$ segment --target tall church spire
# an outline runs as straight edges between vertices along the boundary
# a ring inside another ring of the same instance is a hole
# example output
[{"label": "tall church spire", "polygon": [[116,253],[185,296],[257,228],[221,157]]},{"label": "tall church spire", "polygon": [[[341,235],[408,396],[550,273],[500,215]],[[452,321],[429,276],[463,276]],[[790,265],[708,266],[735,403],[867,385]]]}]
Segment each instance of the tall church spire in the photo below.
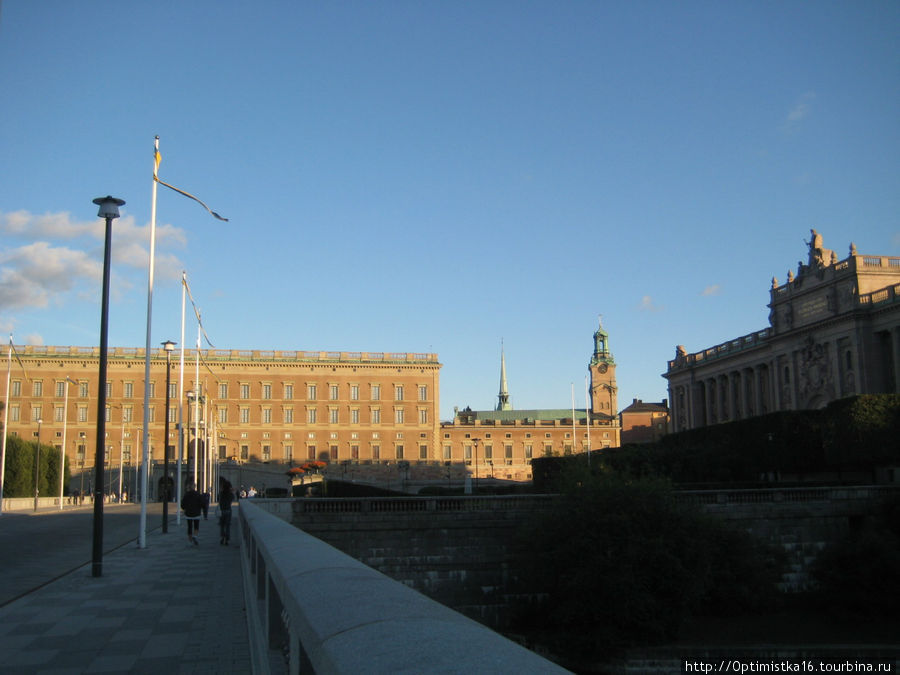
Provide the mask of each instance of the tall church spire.
[{"label": "tall church spire", "polygon": [[500,385],[500,390],[498,396],[498,403],[496,409],[498,411],[512,410],[512,406],[509,400],[509,396],[506,373],[505,358],[502,339],[501,342],[501,362]]}]

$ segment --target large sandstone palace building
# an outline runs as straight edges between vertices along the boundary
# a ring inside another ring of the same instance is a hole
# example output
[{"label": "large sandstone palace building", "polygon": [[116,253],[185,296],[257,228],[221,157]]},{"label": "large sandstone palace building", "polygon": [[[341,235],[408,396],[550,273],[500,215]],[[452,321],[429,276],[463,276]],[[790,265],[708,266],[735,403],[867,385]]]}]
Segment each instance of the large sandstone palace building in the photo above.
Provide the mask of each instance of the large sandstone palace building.
[{"label": "large sandstone palace building", "polygon": [[834,251],[824,248],[821,234],[811,230],[807,263],[800,262],[796,274],[791,269],[784,284],[771,279],[769,326],[762,330],[691,354],[680,345],[664,376],[668,379],[673,432],[784,410],[820,408],[837,399],[855,394],[900,393],[900,257],[861,255],[851,243],[848,257],[840,260]]},{"label": "large sandstone palace building", "polygon": [[[585,451],[591,448],[615,446],[619,443],[614,359],[609,351],[608,336],[602,327],[594,334],[594,350],[590,363],[593,411],[553,410],[512,411],[508,403],[489,413],[459,412],[453,421],[440,423],[440,363],[436,354],[308,351],[185,350],[183,372],[179,351],[170,354],[168,443],[172,460],[181,455],[187,464],[263,462],[288,467],[314,460],[327,463],[329,474],[379,482],[404,470],[405,478],[440,481],[473,477],[530,480],[532,457]],[[141,461],[144,423],[144,349],[115,347],[108,351],[107,382],[98,382],[99,349],[95,347],[19,346],[11,375],[8,418],[8,432],[33,441],[40,432],[42,443],[64,448],[74,477],[93,470],[95,463],[99,386],[106,387],[104,465],[129,469]],[[151,488],[161,475],[166,417],[166,352],[161,347],[152,353],[147,421],[150,440]]]}]

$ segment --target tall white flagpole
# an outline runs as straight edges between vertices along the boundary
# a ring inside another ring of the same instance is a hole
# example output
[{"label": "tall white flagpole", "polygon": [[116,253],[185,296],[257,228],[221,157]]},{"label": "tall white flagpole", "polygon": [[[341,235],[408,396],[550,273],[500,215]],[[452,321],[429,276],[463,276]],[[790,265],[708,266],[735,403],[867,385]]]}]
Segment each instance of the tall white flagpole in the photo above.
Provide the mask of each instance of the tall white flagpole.
[{"label": "tall white flagpole", "polygon": [[585,394],[586,408],[587,430],[587,438],[588,446],[587,463],[590,468],[591,439],[590,435],[591,427],[591,407],[589,393],[589,383],[588,376],[585,376]]},{"label": "tall white flagpole", "polygon": [[200,393],[199,374],[199,357],[201,342],[201,326],[198,318],[198,326],[196,346],[195,372],[194,401],[194,440],[193,481],[195,485],[195,489],[199,489],[198,476],[198,468],[199,450],[198,446],[200,441],[199,434]]},{"label": "tall white flagpole", "polygon": [[[155,136],[153,167],[154,178],[152,188],[149,258],[148,289],[146,333],[144,382],[143,433],[142,461],[140,479],[141,503],[138,548],[146,548],[147,499],[149,463],[150,431],[149,415],[150,409],[151,336],[152,330],[152,303],[155,257],[155,240],[157,197],[157,160],[159,149],[159,137]],[[105,387],[105,382],[100,384]]]},{"label": "tall white flagpole", "polygon": [[61,451],[60,464],[60,501],[59,508],[63,511],[64,476],[64,465],[67,436],[67,416],[69,391],[68,386],[75,383],[66,374],[64,382],[65,391],[63,411],[63,430]]},{"label": "tall white flagpole", "polygon": [[2,441],[0,441],[0,513],[2,513],[3,507],[3,484],[5,477],[5,461],[7,442],[8,418],[10,386],[11,360],[13,341],[12,333],[9,337],[8,357],[5,400],[4,411],[4,418],[2,434]]},{"label": "tall white flagpole", "polygon": [[186,271],[182,272],[182,298],[180,352],[179,389],[178,430],[178,438],[179,446],[178,455],[176,497],[177,501],[176,510],[176,524],[181,526],[181,512],[180,507],[183,487],[182,482],[182,460],[185,449],[184,440],[184,424],[183,407],[184,392],[185,322],[186,292]]}]

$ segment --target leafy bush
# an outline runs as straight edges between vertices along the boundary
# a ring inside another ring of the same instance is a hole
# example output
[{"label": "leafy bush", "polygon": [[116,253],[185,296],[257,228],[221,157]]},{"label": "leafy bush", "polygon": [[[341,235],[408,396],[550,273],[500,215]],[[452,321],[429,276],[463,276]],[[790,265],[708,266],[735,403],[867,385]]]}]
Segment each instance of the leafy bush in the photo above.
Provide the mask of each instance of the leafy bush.
[{"label": "leafy bush", "polygon": [[[664,476],[677,483],[753,483],[770,474],[794,474],[800,477],[818,472],[850,470],[870,470],[880,466],[900,463],[900,395],[865,395],[839,399],[822,410],[784,411],[667,435],[656,443],[626,446],[603,451],[603,461],[612,469],[635,476]],[[540,477],[554,471],[547,468],[535,468],[535,482],[540,483]],[[566,458],[534,459],[535,467],[547,462],[562,462]]]},{"label": "leafy bush", "polygon": [[746,611],[773,597],[780,574],[777,555],[767,546],[717,520],[706,517],[694,507],[677,502],[667,482],[658,479],[630,480],[609,474],[591,475],[572,463],[561,473],[559,486],[564,496],[550,511],[527,525],[520,534],[515,574],[524,587],[538,593],[544,599],[522,611],[520,629],[534,633],[552,649],[565,653],[589,655],[634,645],[653,644],[676,637],[685,620],[694,613],[729,613]]}]

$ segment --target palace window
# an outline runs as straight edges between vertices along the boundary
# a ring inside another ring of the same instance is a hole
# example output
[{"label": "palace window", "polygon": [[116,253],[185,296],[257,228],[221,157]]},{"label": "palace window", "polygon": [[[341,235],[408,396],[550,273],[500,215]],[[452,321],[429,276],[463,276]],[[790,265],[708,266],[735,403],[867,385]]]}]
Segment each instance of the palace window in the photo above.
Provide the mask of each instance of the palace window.
[{"label": "palace window", "polygon": [[374,401],[380,400],[381,396],[380,397],[381,391],[381,386],[377,384],[373,384],[371,387],[371,400],[376,400]]},{"label": "palace window", "polygon": [[428,401],[428,389],[427,385],[420,385],[418,388],[419,401]]},{"label": "palace window", "polygon": [[228,397],[228,383],[218,383],[218,398],[221,400],[226,400]]},{"label": "palace window", "polygon": [[308,384],[307,387],[307,400],[317,400],[317,384]]},{"label": "palace window", "polygon": [[267,383],[262,385],[262,397],[264,400],[268,400],[272,398],[272,385]]},{"label": "palace window", "polygon": [[293,384],[284,384],[284,399],[289,400],[293,400]]}]

